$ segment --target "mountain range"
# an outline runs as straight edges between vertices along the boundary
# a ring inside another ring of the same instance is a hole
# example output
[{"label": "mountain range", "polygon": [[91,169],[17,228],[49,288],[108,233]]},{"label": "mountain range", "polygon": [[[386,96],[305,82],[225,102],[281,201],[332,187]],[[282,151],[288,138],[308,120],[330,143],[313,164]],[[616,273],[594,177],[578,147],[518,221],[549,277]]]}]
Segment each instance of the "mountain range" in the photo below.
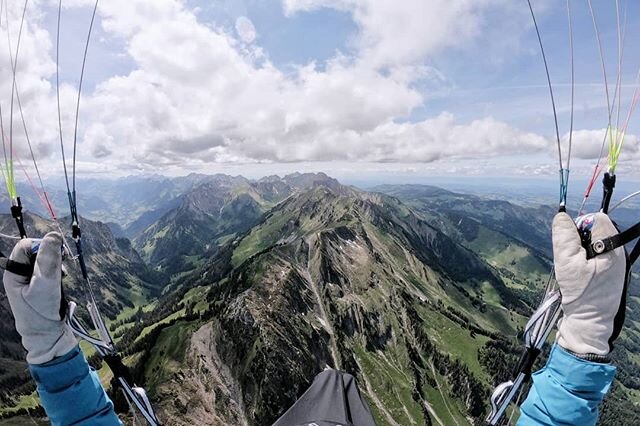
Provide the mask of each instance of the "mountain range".
[{"label": "mountain range", "polygon": [[[166,178],[93,184],[106,190],[94,193],[86,211],[93,219],[100,210],[102,222],[82,219],[89,263],[104,314],[139,383],[144,383],[161,417],[167,424],[270,425],[301,395],[317,373],[330,366],[353,374],[379,425],[435,424],[446,425],[480,424],[487,412],[490,389],[508,376],[519,355],[518,333],[537,304],[551,269],[550,222],[555,212],[552,207],[528,206],[421,185],[384,185],[365,191],[342,184],[323,174],[295,174],[256,180],[221,175]],[[632,424],[640,418],[636,355],[640,338],[637,274],[633,277],[626,327],[614,356],[620,365],[619,378],[604,408],[600,424]],[[17,418],[38,405],[26,374],[10,374],[23,364],[21,349],[4,299],[0,305],[3,322],[0,366],[1,416]],[[83,299],[82,285],[72,264],[68,285],[70,298]],[[52,225],[34,214],[27,217],[29,233],[42,234]],[[13,233],[11,217],[2,217],[0,231]],[[119,410],[127,411],[118,394],[111,394]],[[94,360],[107,384],[110,377],[104,367]],[[3,241],[2,252],[11,248]]]}]

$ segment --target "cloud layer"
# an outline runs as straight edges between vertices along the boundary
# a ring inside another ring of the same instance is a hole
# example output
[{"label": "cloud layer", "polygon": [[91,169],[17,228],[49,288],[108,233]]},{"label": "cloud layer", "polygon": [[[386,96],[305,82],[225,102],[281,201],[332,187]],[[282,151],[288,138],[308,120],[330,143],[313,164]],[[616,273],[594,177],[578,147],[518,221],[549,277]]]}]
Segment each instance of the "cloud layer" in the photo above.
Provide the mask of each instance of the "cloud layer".
[{"label": "cloud layer", "polygon": [[[401,2],[385,0],[282,0],[283,13],[290,17],[330,7],[350,14],[358,29],[349,54],[340,51],[326,63],[305,63],[285,71],[274,66],[260,45],[259,31],[247,16],[236,18],[233,29],[202,21],[179,0],[111,0],[100,4],[98,24],[107,39],[96,42],[120,41],[133,65],[131,72],[113,76],[97,84],[94,91],[83,96],[78,152],[81,167],[99,170],[118,169],[126,171],[201,168],[210,163],[293,162],[313,161],[430,162],[447,158],[469,158],[553,152],[552,142],[544,137],[517,129],[488,115],[461,123],[452,112],[434,111],[425,119],[414,119],[413,113],[424,106],[428,94],[418,88],[424,80],[444,79],[430,61],[445,49],[456,49],[479,38],[488,29],[488,13],[510,13],[507,0],[409,0]],[[31,2],[18,65],[18,83],[28,125],[38,155],[45,161],[58,161],[58,138],[55,91],[55,35],[44,30],[44,0]],[[66,84],[61,87],[63,134],[68,143],[72,140],[76,88]],[[2,104],[6,128],[11,76],[7,51],[0,49]],[[582,158],[593,158],[595,151],[592,145],[598,131],[576,132],[575,141],[586,140],[575,153]],[[10,2],[10,33],[16,38],[20,11],[17,2]],[[92,0],[73,0],[63,12],[92,5]],[[14,129],[18,155],[26,155],[22,134]],[[6,39],[6,25],[2,26],[1,39]],[[637,152],[637,140],[631,142]]]}]

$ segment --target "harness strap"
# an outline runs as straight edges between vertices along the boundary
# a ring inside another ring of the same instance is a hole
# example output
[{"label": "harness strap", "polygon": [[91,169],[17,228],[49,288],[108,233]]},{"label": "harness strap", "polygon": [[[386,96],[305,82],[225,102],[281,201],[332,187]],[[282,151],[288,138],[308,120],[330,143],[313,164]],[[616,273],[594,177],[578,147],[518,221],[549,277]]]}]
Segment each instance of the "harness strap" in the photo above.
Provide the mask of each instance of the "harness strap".
[{"label": "harness strap", "polygon": [[0,268],[15,274],[28,278],[32,276],[35,267],[31,264],[26,264],[14,261],[5,257],[0,253]]},{"label": "harness strap", "polygon": [[11,213],[16,222],[21,238],[26,238],[27,236],[26,231],[24,225],[24,219],[22,211],[22,206],[21,202],[20,197],[17,197],[14,203],[11,207]]},{"label": "harness strap", "polygon": [[[637,224],[618,234],[607,238],[594,241],[586,247],[587,255],[587,259],[591,259],[599,255],[609,252],[625,245],[640,237],[640,221]],[[637,244],[630,257],[630,262],[632,265],[640,253],[640,249]]]},{"label": "harness strap", "polygon": [[629,256],[629,261],[632,266],[635,262],[640,256],[640,241],[638,241]]},{"label": "harness strap", "polygon": [[603,188],[603,196],[601,204],[601,212],[608,213],[609,208],[611,200],[616,183],[616,175],[606,172],[603,177],[603,182],[602,180]]},{"label": "harness strap", "polygon": [[102,357],[116,378],[122,378],[129,383],[133,383],[133,379],[131,374],[129,370],[123,363],[120,354],[116,353],[108,353]]}]

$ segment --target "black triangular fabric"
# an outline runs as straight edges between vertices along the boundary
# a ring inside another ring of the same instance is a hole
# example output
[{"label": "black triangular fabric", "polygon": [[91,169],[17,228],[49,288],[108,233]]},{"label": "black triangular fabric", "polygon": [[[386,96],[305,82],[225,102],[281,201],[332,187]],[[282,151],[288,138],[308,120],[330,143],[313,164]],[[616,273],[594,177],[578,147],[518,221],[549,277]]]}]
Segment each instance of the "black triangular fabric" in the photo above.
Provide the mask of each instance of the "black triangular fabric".
[{"label": "black triangular fabric", "polygon": [[328,369],[318,374],[309,388],[282,417],[275,422],[273,426],[376,426],[366,402],[361,396],[353,376],[336,370]]}]

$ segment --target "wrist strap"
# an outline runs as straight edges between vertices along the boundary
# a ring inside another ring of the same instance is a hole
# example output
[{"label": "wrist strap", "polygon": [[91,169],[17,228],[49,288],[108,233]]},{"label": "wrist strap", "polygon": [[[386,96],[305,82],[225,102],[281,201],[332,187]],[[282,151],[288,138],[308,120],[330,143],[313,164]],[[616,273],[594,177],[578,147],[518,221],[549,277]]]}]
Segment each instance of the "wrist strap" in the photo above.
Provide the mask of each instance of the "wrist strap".
[{"label": "wrist strap", "polygon": [[[586,247],[587,255],[587,259],[591,259],[599,255],[606,253],[624,245],[640,237],[640,221],[637,224],[618,234],[604,239],[597,240]],[[629,259],[632,264],[637,259],[638,255],[636,252],[638,247],[637,245],[633,252],[633,257]]]},{"label": "wrist strap", "polygon": [[27,278],[31,278],[34,270],[34,266],[30,264],[27,264],[16,262],[5,257],[0,257],[0,268],[13,273]]}]

